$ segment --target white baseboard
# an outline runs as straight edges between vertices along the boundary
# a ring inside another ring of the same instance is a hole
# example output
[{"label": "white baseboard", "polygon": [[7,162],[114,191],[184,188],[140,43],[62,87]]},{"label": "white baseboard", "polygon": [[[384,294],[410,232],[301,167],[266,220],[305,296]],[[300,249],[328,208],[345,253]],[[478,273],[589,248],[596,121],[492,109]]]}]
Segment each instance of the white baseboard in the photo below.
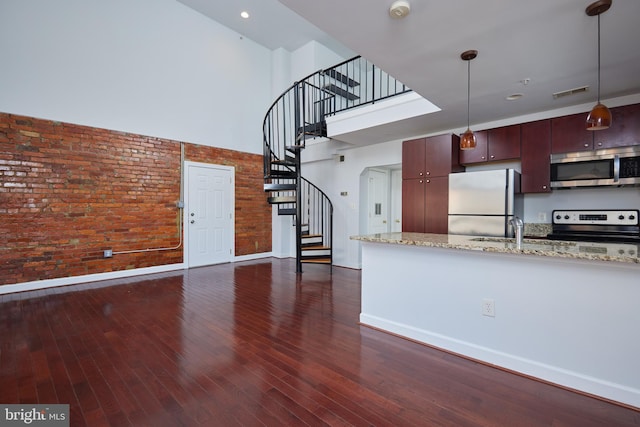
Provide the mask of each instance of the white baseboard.
[{"label": "white baseboard", "polygon": [[108,272],[85,275],[61,278],[34,281],[5,285],[0,286],[0,295],[9,293],[29,291],[69,285],[120,278],[131,277],[139,275],[151,274],[171,271],[188,268],[184,263],[173,264],[133,269]]},{"label": "white baseboard", "polygon": [[571,371],[520,357],[439,334],[391,321],[382,318],[360,313],[360,323],[404,337],[466,357],[552,383],[613,401],[640,408],[640,390],[585,375],[575,371]]},{"label": "white baseboard", "polygon": [[[141,275],[159,273],[189,268],[185,263],[178,263],[165,265],[100,273],[62,278],[49,279],[26,282],[14,284],[0,285],[0,295],[5,294],[43,289],[54,287],[64,286],[113,279],[132,277]],[[232,262],[244,261],[272,257],[272,252],[260,253],[234,257]]]},{"label": "white baseboard", "polygon": [[236,256],[234,257],[233,262],[237,262],[251,260],[266,258],[269,258],[274,256],[272,252],[262,252],[264,253],[248,254],[249,255]]}]

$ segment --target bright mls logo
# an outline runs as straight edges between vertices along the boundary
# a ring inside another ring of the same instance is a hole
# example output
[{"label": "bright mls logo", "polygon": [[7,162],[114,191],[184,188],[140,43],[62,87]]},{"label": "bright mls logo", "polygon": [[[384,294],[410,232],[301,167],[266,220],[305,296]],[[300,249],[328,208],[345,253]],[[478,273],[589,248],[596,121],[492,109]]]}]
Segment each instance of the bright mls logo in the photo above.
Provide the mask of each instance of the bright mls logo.
[{"label": "bright mls logo", "polygon": [[69,405],[64,404],[38,405],[11,404],[6,405],[0,404],[0,427],[9,426],[23,426],[28,425],[46,427],[69,427]]}]

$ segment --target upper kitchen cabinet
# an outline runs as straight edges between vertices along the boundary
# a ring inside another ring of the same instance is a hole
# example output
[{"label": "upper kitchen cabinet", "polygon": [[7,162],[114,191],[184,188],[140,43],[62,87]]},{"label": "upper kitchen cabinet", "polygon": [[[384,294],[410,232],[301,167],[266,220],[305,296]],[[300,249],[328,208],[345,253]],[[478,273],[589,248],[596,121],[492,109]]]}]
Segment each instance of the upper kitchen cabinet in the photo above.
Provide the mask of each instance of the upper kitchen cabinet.
[{"label": "upper kitchen cabinet", "polygon": [[491,129],[488,132],[488,161],[492,161],[516,159],[520,158],[521,152],[521,124]]},{"label": "upper kitchen cabinet", "polygon": [[459,150],[459,155],[460,163],[464,165],[469,164],[486,162],[488,153],[488,131],[475,131],[474,134],[476,138],[476,147],[472,149],[464,150]]},{"label": "upper kitchen cabinet", "polygon": [[452,172],[456,172],[464,170],[460,165],[458,155],[459,139],[456,135],[449,134],[404,141],[402,151],[402,179],[414,179],[432,176],[445,176]]},{"label": "upper kitchen cabinet", "polygon": [[463,171],[464,167],[460,165],[458,153],[460,141],[458,135],[448,134],[443,134],[426,138],[425,148],[426,156],[426,172],[427,176],[448,176],[449,173]]},{"label": "upper kitchen cabinet", "polygon": [[552,153],[559,153],[594,150],[605,148],[640,145],[640,103],[624,106],[611,108],[612,118],[612,124],[609,129],[597,131],[587,131],[585,123],[588,112],[565,116],[551,119],[551,147]]},{"label": "upper kitchen cabinet", "polygon": [[521,124],[521,193],[543,193],[551,191],[550,182],[551,128],[551,121],[547,119],[528,123]]},{"label": "upper kitchen cabinet", "polygon": [[587,131],[585,123],[588,113],[586,112],[551,119],[551,149],[552,153],[561,153],[593,150],[593,131]]},{"label": "upper kitchen cabinet", "polygon": [[594,149],[613,147],[619,147],[636,145],[640,145],[640,104],[634,104],[620,107],[611,108],[612,118],[612,126],[608,129],[594,132]]},{"label": "upper kitchen cabinet", "polygon": [[415,179],[424,177],[426,170],[426,146],[425,148],[426,138],[420,138],[418,139],[404,141],[402,147],[402,179]]},{"label": "upper kitchen cabinet", "polygon": [[460,163],[467,164],[516,159],[520,158],[521,146],[521,129],[519,124],[475,132],[476,135],[477,145],[475,149],[467,150],[460,150]]}]

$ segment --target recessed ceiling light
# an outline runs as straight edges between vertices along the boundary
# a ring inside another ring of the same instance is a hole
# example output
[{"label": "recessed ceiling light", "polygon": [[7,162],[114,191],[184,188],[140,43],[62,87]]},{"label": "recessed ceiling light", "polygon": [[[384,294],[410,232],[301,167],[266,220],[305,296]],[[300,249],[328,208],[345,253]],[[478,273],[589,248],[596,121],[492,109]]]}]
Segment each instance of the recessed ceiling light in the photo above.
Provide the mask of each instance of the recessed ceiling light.
[{"label": "recessed ceiling light", "polygon": [[522,93],[515,93],[510,95],[505,98],[506,100],[510,100],[511,101],[519,99],[525,95]]},{"label": "recessed ceiling light", "polygon": [[250,15],[249,14],[247,11],[242,11],[240,14],[241,17],[245,19],[248,19]]}]

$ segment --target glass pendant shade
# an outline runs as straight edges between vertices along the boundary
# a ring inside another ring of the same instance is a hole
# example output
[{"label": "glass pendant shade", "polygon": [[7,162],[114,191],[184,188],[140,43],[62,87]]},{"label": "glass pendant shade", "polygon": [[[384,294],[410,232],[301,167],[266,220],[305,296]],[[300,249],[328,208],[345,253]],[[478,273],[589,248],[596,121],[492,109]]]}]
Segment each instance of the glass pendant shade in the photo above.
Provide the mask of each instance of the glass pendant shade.
[{"label": "glass pendant shade", "polygon": [[612,120],[612,116],[610,110],[606,106],[599,102],[593,107],[587,118],[586,125],[586,129],[594,131],[599,130],[603,130],[609,128],[611,124]]},{"label": "glass pendant shade", "polygon": [[477,143],[475,134],[469,128],[462,134],[460,142],[460,149],[462,150],[466,150],[473,149],[476,147],[476,143]]}]

